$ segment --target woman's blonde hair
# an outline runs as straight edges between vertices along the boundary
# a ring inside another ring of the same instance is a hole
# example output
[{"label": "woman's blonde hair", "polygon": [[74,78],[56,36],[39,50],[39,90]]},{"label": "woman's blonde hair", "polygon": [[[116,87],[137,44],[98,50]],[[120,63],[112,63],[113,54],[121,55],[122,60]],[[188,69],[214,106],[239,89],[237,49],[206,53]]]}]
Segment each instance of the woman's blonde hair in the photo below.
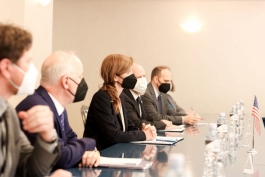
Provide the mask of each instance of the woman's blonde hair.
[{"label": "woman's blonde hair", "polygon": [[112,55],[108,55],[103,61],[101,67],[101,76],[104,81],[103,86],[99,89],[105,90],[107,91],[111,98],[114,108],[116,114],[119,113],[119,107],[120,101],[118,93],[116,88],[114,79],[115,75],[119,76],[122,74],[126,73],[132,67],[133,63],[133,59],[124,55],[118,54],[110,54]]}]

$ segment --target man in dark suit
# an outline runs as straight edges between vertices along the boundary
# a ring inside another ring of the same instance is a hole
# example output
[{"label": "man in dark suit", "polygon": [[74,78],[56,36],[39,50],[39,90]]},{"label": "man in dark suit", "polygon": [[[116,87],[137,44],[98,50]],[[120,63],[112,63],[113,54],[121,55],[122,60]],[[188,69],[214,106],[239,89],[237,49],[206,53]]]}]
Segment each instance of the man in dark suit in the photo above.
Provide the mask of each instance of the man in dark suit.
[{"label": "man in dark suit", "polygon": [[153,69],[151,75],[151,82],[148,84],[147,89],[145,93],[142,97],[143,102],[145,109],[146,115],[146,119],[150,121],[166,120],[171,121],[173,125],[189,124],[193,125],[202,119],[198,116],[193,112],[192,111],[188,114],[179,113],[171,109],[168,103],[167,97],[165,93],[167,93],[171,88],[171,82],[172,80],[170,68],[166,66],[158,66]]},{"label": "man in dark suit", "polygon": [[155,126],[157,130],[172,129],[176,129],[177,127],[178,126],[171,125],[169,121],[164,119],[158,120],[154,120],[150,121],[146,120],[146,115],[143,103],[141,97],[145,92],[147,87],[147,83],[145,75],[145,71],[143,67],[141,65],[134,63],[133,68],[133,73],[137,79],[137,81],[136,85],[134,89],[123,89],[122,95],[124,96],[126,103],[126,107],[131,120],[132,120],[136,127],[140,129],[142,128],[142,124],[150,124]]},{"label": "man in dark suit", "polygon": [[[16,107],[16,111],[25,111],[36,105],[48,105],[54,116],[54,125],[59,137],[59,143],[62,149],[62,155],[57,164],[56,163],[56,168],[69,168],[77,165],[82,166],[97,166],[99,162],[99,155],[98,151],[95,151],[95,140],[88,138],[84,138],[78,139],[76,134],[69,125],[67,113],[65,109],[65,106],[73,102],[84,100],[88,88],[82,74],[83,72],[83,66],[79,58],[70,52],[57,51],[50,55],[43,63],[41,71],[42,76],[41,79],[41,85],[36,89],[34,94],[27,97]],[[33,146],[36,139],[36,135],[23,129],[30,141]]]}]

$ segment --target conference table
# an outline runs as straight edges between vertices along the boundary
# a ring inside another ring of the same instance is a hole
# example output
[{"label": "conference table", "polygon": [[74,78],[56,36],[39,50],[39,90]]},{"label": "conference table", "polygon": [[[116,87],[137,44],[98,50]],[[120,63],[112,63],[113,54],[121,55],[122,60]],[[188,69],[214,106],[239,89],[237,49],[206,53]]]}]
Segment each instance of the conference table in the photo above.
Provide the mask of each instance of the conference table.
[{"label": "conference table", "polygon": [[[185,159],[184,162],[184,171],[186,177],[200,177],[204,176],[205,156],[205,136],[209,130],[209,122],[205,122],[196,126],[186,126],[185,132],[179,133],[162,133],[161,136],[175,136],[184,137],[184,140],[181,141],[172,146],[166,145],[146,145],[127,143],[119,143],[106,149],[101,152],[101,156],[121,158],[141,158],[147,161],[153,161],[153,165],[148,169],[144,170],[135,170],[116,168],[72,168],[68,170],[75,176],[86,177],[94,177],[98,176],[107,177],[139,177],[164,176],[168,176],[168,172],[173,164],[168,161],[168,157],[177,153],[183,154]],[[252,118],[247,119],[245,116],[244,125],[238,132],[237,138],[231,138],[228,134],[226,143],[227,145],[222,157],[222,167],[225,177],[248,177],[250,176],[261,177],[265,176],[265,150],[262,149],[265,148],[265,137],[264,132],[259,136],[255,130],[254,135],[254,149],[258,152],[253,155],[248,153],[252,148],[253,140],[252,142],[253,137]],[[251,160],[253,163],[253,174],[243,174],[244,169],[248,170],[251,169]],[[263,132],[263,124],[261,124],[262,130]],[[229,124],[229,118],[227,118],[228,122]]]}]

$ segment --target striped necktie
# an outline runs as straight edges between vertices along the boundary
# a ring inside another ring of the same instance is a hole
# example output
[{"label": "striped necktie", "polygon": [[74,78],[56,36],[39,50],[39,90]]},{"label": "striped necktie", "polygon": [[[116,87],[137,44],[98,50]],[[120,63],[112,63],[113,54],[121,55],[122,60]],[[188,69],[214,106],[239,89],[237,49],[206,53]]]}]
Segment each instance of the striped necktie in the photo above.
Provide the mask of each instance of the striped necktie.
[{"label": "striped necktie", "polygon": [[162,113],[162,105],[161,100],[161,96],[160,94],[157,98],[158,106],[158,111],[161,115]]},{"label": "striped necktie", "polygon": [[64,112],[63,112],[60,117],[61,127],[62,125],[62,129],[64,132]]}]

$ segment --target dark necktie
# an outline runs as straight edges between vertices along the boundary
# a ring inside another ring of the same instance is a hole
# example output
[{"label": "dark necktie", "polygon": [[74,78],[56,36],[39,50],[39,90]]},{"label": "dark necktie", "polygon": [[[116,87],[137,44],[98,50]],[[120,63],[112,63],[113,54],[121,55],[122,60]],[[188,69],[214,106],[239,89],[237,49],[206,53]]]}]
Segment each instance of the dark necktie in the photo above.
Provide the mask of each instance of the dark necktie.
[{"label": "dark necktie", "polygon": [[162,113],[162,105],[161,100],[161,96],[160,94],[157,98],[158,106],[158,111],[161,115]]},{"label": "dark necktie", "polygon": [[64,132],[64,112],[63,112],[60,117],[61,127],[62,125],[62,129]]},{"label": "dark necktie", "polygon": [[139,95],[136,100],[139,108],[140,113],[139,111],[140,114],[140,117],[142,117],[141,103],[141,97]]},{"label": "dark necktie", "polygon": [[138,105],[140,106],[141,100],[140,96],[138,96],[136,100]]}]

